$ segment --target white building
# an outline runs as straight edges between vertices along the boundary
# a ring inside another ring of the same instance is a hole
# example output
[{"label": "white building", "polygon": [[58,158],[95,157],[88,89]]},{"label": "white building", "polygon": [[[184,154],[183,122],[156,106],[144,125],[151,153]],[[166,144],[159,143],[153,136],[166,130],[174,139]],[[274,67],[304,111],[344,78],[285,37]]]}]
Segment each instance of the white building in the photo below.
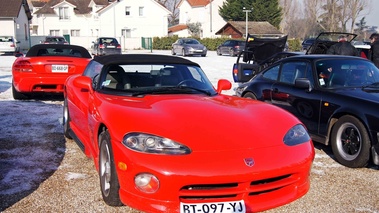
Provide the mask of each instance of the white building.
[{"label": "white building", "polygon": [[32,34],[40,36],[53,35],[70,35],[70,43],[84,46],[89,48],[92,41],[101,36],[111,36],[117,38],[124,49],[130,49],[141,48],[141,37],[163,37],[168,35],[168,16],[172,13],[162,5],[153,0],[58,0],[47,0],[44,5],[39,5],[42,1],[36,2],[32,0],[31,3],[33,7]]},{"label": "white building", "polygon": [[179,24],[170,28],[170,34],[177,35],[180,37],[187,37],[191,35],[186,26],[190,23],[201,23],[201,29],[200,38],[208,37],[206,38],[219,37],[214,34],[227,23],[223,19],[219,14],[219,9],[223,4],[224,0],[181,0],[177,6],[180,12],[179,17]]}]

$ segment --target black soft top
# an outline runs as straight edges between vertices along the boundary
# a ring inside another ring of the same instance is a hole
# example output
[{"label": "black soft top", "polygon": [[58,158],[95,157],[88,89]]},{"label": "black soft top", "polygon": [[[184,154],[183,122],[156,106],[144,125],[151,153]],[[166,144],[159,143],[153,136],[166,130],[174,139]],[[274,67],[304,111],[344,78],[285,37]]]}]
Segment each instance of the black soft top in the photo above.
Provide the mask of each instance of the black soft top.
[{"label": "black soft top", "polygon": [[75,57],[88,58],[92,58],[91,54],[88,51],[88,50],[81,46],[76,45],[58,44],[38,44],[33,46],[32,46],[26,54],[26,57],[47,56],[60,56]]},{"label": "black soft top", "polygon": [[181,57],[164,55],[154,54],[116,54],[112,55],[108,55],[95,57],[93,60],[98,62],[104,65],[117,64],[172,64],[179,64],[195,66],[201,67],[198,64],[191,61],[183,58]]}]

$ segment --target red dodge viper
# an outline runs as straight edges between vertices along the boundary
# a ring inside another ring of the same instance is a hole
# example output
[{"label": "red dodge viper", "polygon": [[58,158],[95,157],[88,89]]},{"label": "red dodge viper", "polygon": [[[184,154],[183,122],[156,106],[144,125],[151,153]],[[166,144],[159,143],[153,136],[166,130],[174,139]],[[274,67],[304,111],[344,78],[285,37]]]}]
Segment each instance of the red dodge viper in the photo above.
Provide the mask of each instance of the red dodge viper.
[{"label": "red dodge viper", "polygon": [[54,44],[39,44],[31,47],[25,56],[18,57],[13,64],[12,69],[12,73],[13,77],[12,82],[12,90],[14,99],[28,99],[34,93],[63,93],[64,84],[68,76],[75,74],[81,74],[88,63],[92,58],[89,52],[83,47],[74,45]]},{"label": "red dodge viper", "polygon": [[213,87],[198,64],[180,57],[149,54],[126,54],[96,57],[87,66],[83,74],[70,76],[65,83],[64,94],[64,132],[66,137],[74,139],[86,156],[93,159],[100,178],[100,187],[104,201],[109,205],[114,206],[126,205],[145,212],[181,212],[185,213],[206,212],[252,212],[271,209],[295,200],[306,194],[310,186],[310,172],[315,153],[313,144],[304,126],[296,117],[277,107],[258,101],[224,95],[220,92],[231,88],[231,83],[226,80],[219,80],[217,90]]}]

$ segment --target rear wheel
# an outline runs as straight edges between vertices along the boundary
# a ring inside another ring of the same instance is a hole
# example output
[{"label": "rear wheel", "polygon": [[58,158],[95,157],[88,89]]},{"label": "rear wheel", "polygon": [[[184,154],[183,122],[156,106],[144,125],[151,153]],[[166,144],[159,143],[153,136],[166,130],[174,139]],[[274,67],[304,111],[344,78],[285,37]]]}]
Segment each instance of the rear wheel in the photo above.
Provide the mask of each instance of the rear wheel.
[{"label": "rear wheel", "polygon": [[63,114],[63,122],[64,132],[64,136],[69,139],[72,139],[71,135],[69,134],[71,130],[70,125],[70,118],[67,102],[67,97],[64,101]]},{"label": "rear wheel", "polygon": [[103,130],[99,137],[100,144],[99,159],[99,174],[101,190],[103,199],[105,203],[111,206],[121,206],[123,205],[120,199],[119,192],[120,187],[118,179],[114,162],[114,158],[111,143],[111,139],[108,130]]},{"label": "rear wheel", "polygon": [[22,100],[29,99],[29,96],[23,93],[17,91],[12,82],[12,94],[14,99],[17,100]]},{"label": "rear wheel", "polygon": [[340,118],[335,124],[332,130],[331,142],[333,153],[338,162],[345,166],[353,168],[365,167],[368,163],[370,158],[370,148],[371,144],[369,136],[367,131],[364,125],[356,118],[349,115],[347,115]]}]

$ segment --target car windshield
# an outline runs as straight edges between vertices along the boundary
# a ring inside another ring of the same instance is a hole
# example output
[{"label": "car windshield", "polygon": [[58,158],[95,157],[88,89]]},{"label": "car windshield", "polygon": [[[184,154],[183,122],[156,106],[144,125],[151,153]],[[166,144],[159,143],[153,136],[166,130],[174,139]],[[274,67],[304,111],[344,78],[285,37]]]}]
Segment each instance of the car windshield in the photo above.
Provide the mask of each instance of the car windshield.
[{"label": "car windshield", "polygon": [[149,94],[198,94],[215,95],[216,93],[212,85],[203,72],[200,67],[195,66],[172,64],[152,64],[148,65],[142,64],[134,64],[132,65],[111,65],[103,67],[99,80],[98,87],[101,91],[120,95],[139,96],[143,96]]},{"label": "car windshield", "polygon": [[0,42],[13,42],[13,38],[9,36],[0,36]]},{"label": "car windshield", "polygon": [[185,44],[199,44],[199,42],[197,40],[193,39],[185,39],[187,40],[183,40]]},{"label": "car windshield", "polygon": [[106,44],[117,44],[118,43],[116,39],[114,38],[101,38],[101,43]]},{"label": "car windshield", "polygon": [[325,88],[330,88],[353,87],[359,87],[376,86],[379,81],[379,70],[371,62],[362,60],[358,60],[350,59],[352,60],[340,59],[331,59],[327,60],[323,60],[316,62],[318,81],[319,85]]}]

